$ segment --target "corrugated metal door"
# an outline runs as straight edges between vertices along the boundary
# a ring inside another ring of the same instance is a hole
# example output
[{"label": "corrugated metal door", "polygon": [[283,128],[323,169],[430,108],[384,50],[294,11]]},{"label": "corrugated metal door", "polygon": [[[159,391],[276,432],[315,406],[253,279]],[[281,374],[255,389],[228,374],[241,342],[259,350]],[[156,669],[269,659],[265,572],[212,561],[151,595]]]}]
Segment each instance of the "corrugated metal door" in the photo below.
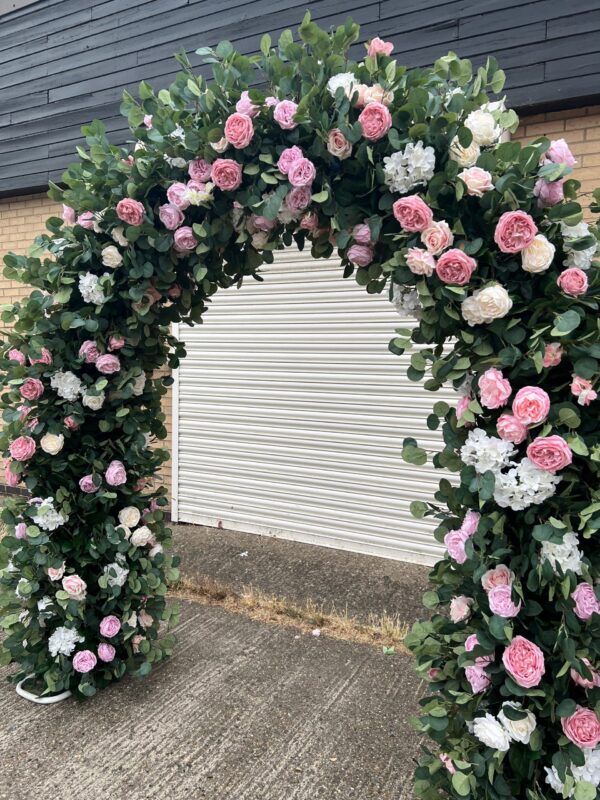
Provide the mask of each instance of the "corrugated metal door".
[{"label": "corrugated metal door", "polygon": [[200,327],[179,329],[189,352],[179,371],[175,392],[174,515],[178,520],[288,538],[410,561],[430,563],[441,553],[429,522],[413,519],[408,508],[412,500],[432,498],[439,478],[432,466],[414,467],[401,461],[402,438],[413,435],[430,450],[439,447],[440,436],[426,429],[425,419],[435,401],[454,397],[428,393],[405,377],[408,358],[392,356],[386,348],[395,328],[404,324],[385,295],[370,296],[351,279],[343,280],[339,260],[318,261],[291,248],[276,255],[276,264],[264,267],[264,283],[249,280],[241,289],[221,290]]}]

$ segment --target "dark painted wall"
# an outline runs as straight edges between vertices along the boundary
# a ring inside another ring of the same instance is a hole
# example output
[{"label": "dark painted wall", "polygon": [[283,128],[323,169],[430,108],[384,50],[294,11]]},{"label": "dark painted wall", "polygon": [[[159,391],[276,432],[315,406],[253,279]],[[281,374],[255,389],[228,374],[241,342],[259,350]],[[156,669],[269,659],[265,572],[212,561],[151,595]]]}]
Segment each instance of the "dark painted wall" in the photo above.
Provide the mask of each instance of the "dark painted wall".
[{"label": "dark painted wall", "polygon": [[[506,72],[508,101],[516,109],[561,108],[585,104],[600,97],[600,0],[450,0],[252,0],[43,0],[0,17],[0,196],[44,188],[49,178],[57,180],[73,155],[82,124],[97,116],[103,119],[115,142],[127,138],[122,119],[117,116],[120,95],[124,86],[134,91],[138,82],[145,78],[159,88],[167,85],[177,69],[171,53],[183,47],[191,54],[200,46],[216,44],[220,39],[228,38],[243,52],[253,52],[265,30],[274,34],[299,23],[307,6],[318,23],[325,27],[342,22],[349,13],[362,27],[362,39],[377,35],[393,40],[399,61],[411,66],[428,64],[450,49],[479,63],[488,54],[495,55]],[[190,55],[195,65],[199,57]]]}]

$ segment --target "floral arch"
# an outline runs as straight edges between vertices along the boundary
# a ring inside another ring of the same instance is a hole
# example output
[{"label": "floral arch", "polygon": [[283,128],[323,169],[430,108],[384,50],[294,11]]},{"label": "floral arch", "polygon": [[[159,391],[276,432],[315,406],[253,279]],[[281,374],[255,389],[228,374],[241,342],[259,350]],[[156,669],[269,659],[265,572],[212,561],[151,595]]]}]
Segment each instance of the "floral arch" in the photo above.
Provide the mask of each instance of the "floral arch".
[{"label": "floral arch", "polygon": [[[583,222],[568,144],[541,138],[526,146],[499,138],[517,125],[517,116],[487,95],[501,92],[504,77],[492,58],[473,75],[470,63],[450,53],[429,69],[407,71],[392,58],[392,45],[375,38],[359,64],[348,57],[360,31],[351,21],[327,34],[305,16],[297,41],[285,30],[275,48],[266,34],[257,56],[242,56],[227,42],[198,51],[212,67],[213,83],[195,74],[185,56],[177,57],[183,69],[169,89],[157,93],[142,82],[139,102],[126,93],[122,105],[137,143],[133,149],[111,146],[99,121],[84,128],[88,147],[49,195],[65,204],[63,219],[52,218],[28,256],[7,255],[5,275],[36,287],[26,299],[2,310],[4,323],[14,323],[3,342],[3,434],[7,481],[30,495],[11,499],[1,513],[8,532],[1,545],[2,663],[18,662],[17,679],[33,673],[50,693],[70,688],[85,697],[128,672],[141,677],[172,650],[173,638],[158,633],[172,613],[165,601],[169,583],[177,579],[177,559],[168,554],[165,490],[150,483],[168,453],[152,444],[166,435],[159,403],[171,378],[156,376],[165,366],[176,368],[185,352],[170,333],[171,322],[200,323],[216,290],[260,278],[259,269],[283,243],[309,247],[316,258],[339,251],[345,270],[371,293],[388,292],[401,309],[415,312],[415,329],[398,331],[389,348],[397,354],[416,343],[408,376],[433,392],[448,381],[461,393],[456,409],[436,402],[428,423],[443,430],[445,449],[434,459],[436,466],[460,473],[458,486],[442,478],[434,503],[414,503],[415,516],[433,515],[448,554],[435,566],[425,602],[435,613],[412,630],[408,643],[430,688],[418,726],[434,740],[416,768],[416,790],[420,797],[540,798],[560,795],[592,800],[600,781],[600,628],[599,477],[600,431],[596,393],[600,360],[598,229]],[[406,461],[422,464],[427,455],[410,437],[403,448]]]}]

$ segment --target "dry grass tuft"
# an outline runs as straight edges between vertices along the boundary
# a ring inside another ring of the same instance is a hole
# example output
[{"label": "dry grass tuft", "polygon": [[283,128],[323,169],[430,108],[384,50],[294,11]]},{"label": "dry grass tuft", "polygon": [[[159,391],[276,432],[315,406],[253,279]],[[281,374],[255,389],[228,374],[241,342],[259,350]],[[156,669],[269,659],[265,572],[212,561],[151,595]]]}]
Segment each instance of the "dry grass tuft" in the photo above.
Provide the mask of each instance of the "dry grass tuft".
[{"label": "dry grass tuft", "polygon": [[197,580],[181,579],[170,591],[171,597],[222,608],[231,613],[242,614],[252,619],[265,623],[283,625],[308,634],[318,628],[323,636],[372,646],[380,650],[384,648],[394,648],[397,652],[408,653],[402,643],[408,631],[408,625],[396,615],[371,615],[367,623],[361,622],[347,613],[327,612],[310,600],[303,607],[286,599],[264,593],[251,587],[245,587],[240,594],[207,577]]}]

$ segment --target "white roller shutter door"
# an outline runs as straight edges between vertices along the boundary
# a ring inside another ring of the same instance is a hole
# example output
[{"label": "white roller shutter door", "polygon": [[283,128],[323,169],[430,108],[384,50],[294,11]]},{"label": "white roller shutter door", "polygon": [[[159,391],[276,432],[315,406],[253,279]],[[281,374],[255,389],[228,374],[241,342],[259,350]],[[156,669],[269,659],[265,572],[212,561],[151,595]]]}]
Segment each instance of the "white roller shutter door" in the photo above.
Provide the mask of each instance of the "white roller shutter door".
[{"label": "white roller shutter door", "polygon": [[343,280],[339,260],[317,261],[293,248],[276,255],[276,264],[263,267],[264,283],[248,280],[240,291],[235,288],[220,291],[199,327],[180,326],[179,335],[185,342],[189,354],[180,368],[174,391],[173,513],[176,520],[271,535],[409,561],[432,563],[441,552],[429,521],[413,519],[408,508],[412,500],[432,498],[440,476],[430,464],[418,468],[401,461],[402,440],[413,435],[429,450],[440,448],[440,434],[428,430],[424,421],[436,400],[456,401],[451,392],[431,394],[406,378],[407,357],[392,356],[386,347],[396,328],[411,323],[400,319],[385,295],[370,296],[351,279]]}]

